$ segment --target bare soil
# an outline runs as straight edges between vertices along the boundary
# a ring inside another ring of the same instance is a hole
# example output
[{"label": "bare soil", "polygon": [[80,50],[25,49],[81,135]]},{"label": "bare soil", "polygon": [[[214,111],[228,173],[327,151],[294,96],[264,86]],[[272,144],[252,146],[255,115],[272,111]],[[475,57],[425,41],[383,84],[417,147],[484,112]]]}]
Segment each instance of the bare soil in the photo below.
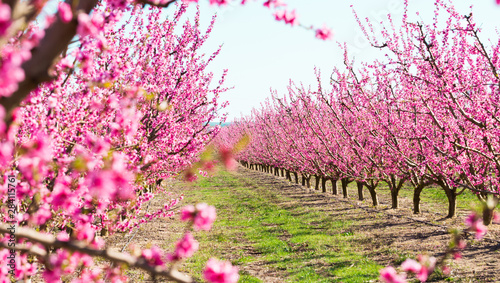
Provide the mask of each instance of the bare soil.
[{"label": "bare soil", "polygon": [[[368,199],[364,201],[357,200],[357,190],[352,190],[349,198],[313,190],[289,182],[284,178],[240,167],[237,172],[232,172],[233,176],[252,187],[266,187],[289,199],[277,204],[282,207],[305,206],[313,206],[339,219],[347,219],[356,223],[344,231],[325,231],[325,233],[342,233],[351,232],[364,235],[365,240],[359,244],[368,257],[383,265],[393,265],[405,257],[426,254],[438,257],[442,254],[450,239],[449,228],[464,228],[463,223],[468,211],[460,211],[455,219],[446,219],[447,208],[422,202],[422,214],[414,215],[411,209],[412,203],[411,199],[400,198],[400,209],[390,209],[390,194],[379,191],[380,206],[373,208],[367,192],[365,192]],[[448,282],[500,282],[500,224],[491,224],[485,239],[476,242],[473,235],[468,237],[468,246],[463,252],[463,258],[452,263],[452,272]],[[143,225],[139,230],[130,234],[117,234],[106,238],[108,246],[120,250],[130,242],[143,248],[153,245],[166,249],[171,249],[171,243],[182,236],[184,228],[172,224],[179,221],[171,219],[158,219]],[[264,260],[257,260],[244,266],[239,269],[266,282],[286,282],[286,270],[275,270]],[[166,184],[171,192],[188,194],[193,187],[173,181]],[[132,282],[152,282],[148,275],[138,271],[132,271],[129,275]],[[259,259],[259,253],[248,243],[244,248],[243,254]],[[164,201],[160,199],[154,199],[151,203],[150,211],[154,211],[162,206]],[[228,260],[235,251],[229,248],[221,252]],[[245,242],[243,237],[237,241]]]}]

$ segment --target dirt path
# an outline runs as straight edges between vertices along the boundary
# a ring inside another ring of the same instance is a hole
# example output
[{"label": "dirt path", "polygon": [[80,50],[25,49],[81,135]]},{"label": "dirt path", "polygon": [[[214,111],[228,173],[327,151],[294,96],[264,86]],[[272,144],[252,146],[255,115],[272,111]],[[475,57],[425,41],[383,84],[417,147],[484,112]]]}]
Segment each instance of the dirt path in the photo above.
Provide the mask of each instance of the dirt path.
[{"label": "dirt path", "polygon": [[[411,200],[401,198],[401,209],[393,210],[387,208],[390,201],[386,194],[380,194],[380,208],[372,208],[369,201],[358,201],[354,195],[347,199],[327,193],[317,192],[289,182],[282,178],[240,167],[238,171],[231,174],[236,178],[249,186],[270,188],[288,199],[276,204],[281,207],[312,206],[335,218],[348,220],[356,223],[344,231],[325,231],[325,233],[354,233],[366,235],[366,240],[359,244],[368,257],[383,265],[393,264],[410,255],[425,254],[439,256],[450,239],[448,228],[463,227],[464,211],[455,219],[443,219],[444,213],[442,208],[422,204],[424,214],[417,217],[410,212]],[[462,259],[453,263],[452,282],[500,282],[500,232],[499,225],[492,225],[485,240],[473,243],[464,251]],[[182,235],[182,227],[174,225],[175,220],[158,219],[143,226],[134,236],[133,243],[141,247],[153,245],[169,249],[165,243],[172,243]],[[266,282],[285,282],[286,271],[272,269],[266,262],[258,260],[240,267],[241,270]],[[130,240],[131,235],[120,234],[110,237],[110,246],[120,249]],[[129,275],[133,282],[151,282],[148,275],[133,271]],[[167,184],[174,193],[182,192],[189,196],[190,186],[182,185],[182,190],[174,181]],[[156,199],[152,201],[150,211],[154,211],[163,205],[162,201]],[[249,244],[244,253],[259,258],[259,254]],[[220,251],[227,256],[235,251]]]},{"label": "dirt path", "polygon": [[[289,205],[320,206],[325,212],[342,219],[354,220],[355,225],[351,226],[348,231],[338,231],[338,233],[352,232],[357,233],[364,233],[367,237],[367,242],[361,243],[367,251],[367,256],[384,265],[390,264],[405,255],[427,254],[436,256],[440,256],[450,239],[448,229],[463,227],[464,218],[468,213],[461,211],[455,219],[444,219],[446,207],[439,209],[431,204],[422,204],[425,214],[416,216],[411,211],[411,200],[403,198],[399,199],[402,208],[397,210],[389,209],[390,199],[388,194],[379,194],[380,204],[379,208],[372,208],[370,200],[358,201],[356,195],[351,194],[350,198],[344,199],[341,195],[335,196],[331,194],[312,190],[289,182],[283,178],[274,176],[264,173],[243,168],[237,173],[254,182],[259,186],[266,186],[270,185],[282,195],[295,200],[295,203],[282,203],[283,206]],[[500,232],[499,225],[491,225],[485,239],[479,242],[473,241],[474,237],[470,236],[469,243],[473,242],[463,253],[463,258],[458,261],[454,261],[452,275],[455,282],[500,282]],[[387,253],[386,247],[391,246],[392,253]],[[361,209],[367,213],[362,213]]]}]

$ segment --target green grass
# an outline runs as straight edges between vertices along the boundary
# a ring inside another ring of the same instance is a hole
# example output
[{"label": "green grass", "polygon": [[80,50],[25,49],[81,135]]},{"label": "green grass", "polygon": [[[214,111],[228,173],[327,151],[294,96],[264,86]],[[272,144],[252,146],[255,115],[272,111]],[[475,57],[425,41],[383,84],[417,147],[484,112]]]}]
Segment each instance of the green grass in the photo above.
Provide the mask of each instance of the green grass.
[{"label": "green grass", "polygon": [[[195,234],[200,243],[200,252],[188,262],[190,274],[200,274],[207,259],[213,256],[232,259],[233,264],[244,266],[256,261],[278,272],[278,276],[289,282],[365,282],[376,279],[381,266],[366,258],[358,243],[364,237],[350,231],[339,233],[348,229],[351,224],[349,221],[334,219],[327,213],[318,210],[314,207],[279,207],[277,203],[290,200],[279,195],[270,188],[258,187],[249,185],[252,180],[238,179],[228,172],[220,172],[216,177],[202,179],[195,185],[196,189],[185,192],[184,204],[206,202],[216,207],[218,216],[212,231]],[[262,282],[242,271],[240,282]],[[244,252],[249,250],[248,245],[253,253]]]}]

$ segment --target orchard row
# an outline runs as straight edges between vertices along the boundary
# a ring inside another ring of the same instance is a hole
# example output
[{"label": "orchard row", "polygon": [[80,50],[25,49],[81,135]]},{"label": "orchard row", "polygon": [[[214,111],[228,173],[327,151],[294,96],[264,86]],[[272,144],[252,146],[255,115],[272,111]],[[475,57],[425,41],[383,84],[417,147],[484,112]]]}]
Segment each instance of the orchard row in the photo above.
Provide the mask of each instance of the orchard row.
[{"label": "orchard row", "polygon": [[276,93],[258,109],[254,109],[251,115],[240,119],[221,131],[217,139],[219,143],[228,145],[247,135],[252,141],[236,158],[251,167],[257,166],[266,170],[284,170],[289,178],[294,174],[296,183],[300,173],[303,183],[308,185],[312,176],[316,176],[316,187],[321,178],[323,185],[330,179],[333,185],[333,192],[337,194],[337,182],[340,181],[345,196],[349,182],[356,182],[361,193],[364,186],[369,192],[374,206],[378,205],[377,186],[383,182],[387,184],[391,192],[392,208],[398,208],[398,194],[404,184],[409,183],[414,187],[414,212],[419,213],[420,193],[430,185],[438,186],[445,191],[449,204],[448,217],[455,217],[457,196],[465,190],[470,190],[490,208],[484,211],[484,222],[489,225],[500,193],[500,71],[500,40],[485,41],[480,37],[481,29],[475,23],[473,15],[461,15],[448,2],[436,0],[434,21],[430,23],[410,21],[406,11],[401,23],[395,23],[390,17],[388,26],[377,33],[370,22],[357,21],[373,45],[385,55],[383,59],[357,65],[350,60],[348,50],[344,47],[344,67],[333,69],[328,89],[322,86],[321,75],[317,72],[318,86],[313,88],[291,83],[287,94],[280,96]]}]

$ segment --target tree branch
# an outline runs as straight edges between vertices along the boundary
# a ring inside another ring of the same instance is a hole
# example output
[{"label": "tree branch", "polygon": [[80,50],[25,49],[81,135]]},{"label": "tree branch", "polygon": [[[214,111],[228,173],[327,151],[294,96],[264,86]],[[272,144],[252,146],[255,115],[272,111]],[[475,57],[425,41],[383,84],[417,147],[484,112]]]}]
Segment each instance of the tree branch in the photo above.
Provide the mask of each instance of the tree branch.
[{"label": "tree branch", "polygon": [[[126,264],[131,268],[137,268],[142,269],[148,272],[154,277],[162,276],[177,282],[188,283],[194,283],[195,281],[189,276],[180,272],[174,268],[166,269],[159,266],[151,266],[144,258],[132,256],[128,254],[115,251],[108,249],[100,250],[90,247],[85,243],[81,241],[62,241],[58,240],[51,235],[41,233],[29,228],[20,227],[16,227],[14,234],[15,234],[16,238],[26,238],[32,242],[41,244],[47,249],[52,248],[56,249],[61,248],[72,251],[75,251],[95,257],[101,257],[116,263]],[[35,255],[43,257],[46,256],[46,251],[35,246],[31,247],[20,244],[15,249]],[[2,224],[0,227],[0,233],[8,234],[11,233],[7,225]],[[14,249],[11,247],[6,247],[9,249]]]}]

